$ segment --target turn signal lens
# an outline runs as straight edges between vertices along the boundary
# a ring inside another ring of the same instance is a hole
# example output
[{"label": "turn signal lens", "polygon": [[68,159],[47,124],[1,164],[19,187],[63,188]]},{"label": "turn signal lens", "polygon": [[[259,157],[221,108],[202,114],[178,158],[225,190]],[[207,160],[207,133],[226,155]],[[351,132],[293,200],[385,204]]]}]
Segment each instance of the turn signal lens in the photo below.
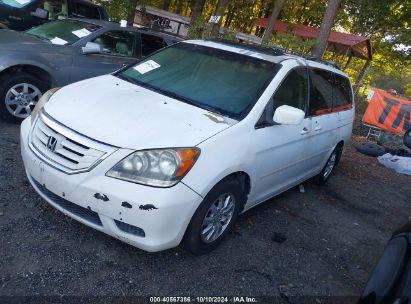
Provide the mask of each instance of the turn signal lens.
[{"label": "turn signal lens", "polygon": [[200,150],[196,148],[190,148],[188,149],[178,149],[177,153],[180,159],[180,167],[176,174],[176,176],[182,177],[186,175],[190,169],[191,169],[198,158],[200,154]]}]

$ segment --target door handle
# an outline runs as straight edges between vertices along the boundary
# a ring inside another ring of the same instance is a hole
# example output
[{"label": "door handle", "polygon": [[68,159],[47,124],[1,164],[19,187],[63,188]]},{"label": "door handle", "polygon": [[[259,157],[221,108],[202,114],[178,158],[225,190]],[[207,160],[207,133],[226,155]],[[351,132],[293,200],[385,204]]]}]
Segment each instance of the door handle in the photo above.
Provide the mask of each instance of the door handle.
[{"label": "door handle", "polygon": [[306,127],[305,126],[301,132],[301,135],[304,135],[310,132],[310,130]]}]

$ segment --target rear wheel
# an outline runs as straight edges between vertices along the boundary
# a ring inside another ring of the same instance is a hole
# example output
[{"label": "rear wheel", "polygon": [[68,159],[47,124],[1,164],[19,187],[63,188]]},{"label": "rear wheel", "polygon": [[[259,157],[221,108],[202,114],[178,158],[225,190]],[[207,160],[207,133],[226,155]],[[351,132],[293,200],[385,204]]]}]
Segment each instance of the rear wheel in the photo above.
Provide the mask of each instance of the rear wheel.
[{"label": "rear wheel", "polygon": [[183,246],[189,251],[197,255],[208,253],[217,247],[227,233],[231,230],[240,210],[240,206],[244,203],[244,195],[240,183],[234,178],[228,178],[216,185],[207,195],[193,216],[188,227],[183,240]]},{"label": "rear wheel", "polygon": [[320,185],[324,185],[328,180],[334,171],[340,160],[342,152],[342,148],[341,146],[337,146],[333,151],[327,161],[321,172],[316,178],[318,184]]},{"label": "rear wheel", "polygon": [[3,119],[15,123],[20,123],[22,120],[31,115],[32,110],[43,94],[48,89],[48,85],[44,82],[27,73],[23,73],[5,75],[0,80],[0,113]]}]

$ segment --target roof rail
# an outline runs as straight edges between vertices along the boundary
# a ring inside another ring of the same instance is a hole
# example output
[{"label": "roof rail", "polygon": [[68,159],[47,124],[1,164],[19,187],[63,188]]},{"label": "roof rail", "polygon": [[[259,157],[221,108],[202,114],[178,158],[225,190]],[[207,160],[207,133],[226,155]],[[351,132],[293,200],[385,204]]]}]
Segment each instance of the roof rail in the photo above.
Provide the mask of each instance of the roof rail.
[{"label": "roof rail", "polygon": [[274,56],[280,56],[285,54],[283,50],[279,48],[276,47],[266,46],[241,42],[236,42],[231,40],[225,39],[217,38],[215,39],[208,39],[208,41],[216,42],[230,46],[239,47],[240,47],[247,50],[260,52],[261,53]]},{"label": "roof rail", "polygon": [[266,54],[274,56],[291,55],[300,57],[309,60],[324,64],[335,68],[341,71],[341,69],[336,63],[329,61],[323,59],[318,57],[309,55],[302,52],[295,51],[291,51],[281,47],[272,44],[268,45],[267,44],[263,45],[259,45],[252,43],[244,43],[243,41],[237,42],[231,40],[223,39],[209,39],[208,41],[218,42],[226,45],[233,46],[241,47],[241,48]]},{"label": "roof rail", "polygon": [[325,60],[316,56],[306,56],[305,58],[308,60],[318,62],[335,68],[339,70],[341,70],[341,68],[335,63],[334,62]]}]

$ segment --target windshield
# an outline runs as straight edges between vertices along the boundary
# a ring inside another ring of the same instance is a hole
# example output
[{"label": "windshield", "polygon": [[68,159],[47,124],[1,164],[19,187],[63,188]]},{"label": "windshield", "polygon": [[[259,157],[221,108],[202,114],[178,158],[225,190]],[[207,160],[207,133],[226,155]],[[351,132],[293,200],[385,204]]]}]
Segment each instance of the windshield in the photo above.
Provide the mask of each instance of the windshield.
[{"label": "windshield", "polygon": [[0,3],[3,3],[12,7],[19,8],[21,8],[33,2],[33,0],[0,0]]},{"label": "windshield", "polygon": [[154,54],[138,64],[126,70],[119,72],[117,76],[141,86],[156,90],[165,95],[190,103],[199,107],[238,119],[246,115],[277,72],[280,66],[274,63],[244,55],[213,48],[186,43],[179,43]]},{"label": "windshield", "polygon": [[82,38],[87,36],[102,27],[90,23],[74,20],[65,19],[67,20],[61,20],[45,24],[31,29],[27,31],[27,33],[50,41],[51,43],[61,45],[72,44],[76,42]]}]

